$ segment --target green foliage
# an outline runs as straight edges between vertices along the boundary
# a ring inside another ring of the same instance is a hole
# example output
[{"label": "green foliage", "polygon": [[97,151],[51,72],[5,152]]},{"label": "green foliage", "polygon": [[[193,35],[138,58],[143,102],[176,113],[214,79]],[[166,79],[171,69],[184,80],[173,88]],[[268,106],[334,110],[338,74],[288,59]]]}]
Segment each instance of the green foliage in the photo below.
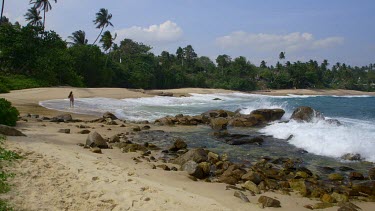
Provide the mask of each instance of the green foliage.
[{"label": "green foliage", "polygon": [[11,106],[11,103],[5,99],[4,98],[0,98],[0,124],[2,124],[10,126],[15,126],[18,119],[19,112],[18,111],[15,107]]},{"label": "green foliage", "polygon": [[6,87],[4,83],[0,81],[0,93],[9,93],[9,90],[7,86]]},{"label": "green foliage", "polygon": [[24,76],[25,75],[12,75],[8,76],[0,76],[0,88],[2,84],[6,89],[10,90],[14,90],[25,89],[41,87],[49,85],[47,83],[47,82]]}]

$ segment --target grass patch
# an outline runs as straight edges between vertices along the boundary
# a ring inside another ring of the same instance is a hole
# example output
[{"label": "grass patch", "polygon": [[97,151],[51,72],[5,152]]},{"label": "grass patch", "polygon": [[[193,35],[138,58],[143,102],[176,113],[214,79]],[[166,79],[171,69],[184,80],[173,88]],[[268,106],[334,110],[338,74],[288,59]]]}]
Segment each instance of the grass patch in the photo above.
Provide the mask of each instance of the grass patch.
[{"label": "grass patch", "polygon": [[[21,158],[21,156],[16,153],[9,150],[6,150],[3,146],[5,139],[5,137],[0,135],[0,194],[8,192],[10,189],[10,185],[7,183],[8,179],[14,177],[14,174],[7,172],[4,171],[2,166],[4,161],[10,161]],[[14,209],[5,201],[0,199],[0,211],[10,211]]]},{"label": "grass patch", "polygon": [[34,88],[49,86],[49,84],[40,80],[21,75],[13,75],[9,76],[0,76],[0,93],[6,93],[10,91],[11,90],[16,90]]}]

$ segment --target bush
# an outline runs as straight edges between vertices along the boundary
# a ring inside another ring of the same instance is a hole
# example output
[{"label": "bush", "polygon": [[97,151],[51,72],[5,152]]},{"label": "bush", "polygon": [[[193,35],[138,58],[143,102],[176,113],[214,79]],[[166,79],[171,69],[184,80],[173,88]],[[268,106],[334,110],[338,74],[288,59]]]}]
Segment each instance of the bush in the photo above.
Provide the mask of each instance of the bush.
[{"label": "bush", "polygon": [[9,89],[2,83],[1,82],[0,80],[0,93],[9,93]]},{"label": "bush", "polygon": [[19,112],[15,107],[11,106],[11,103],[5,99],[4,98],[0,98],[0,124],[2,124],[10,126],[15,126],[18,119]]}]

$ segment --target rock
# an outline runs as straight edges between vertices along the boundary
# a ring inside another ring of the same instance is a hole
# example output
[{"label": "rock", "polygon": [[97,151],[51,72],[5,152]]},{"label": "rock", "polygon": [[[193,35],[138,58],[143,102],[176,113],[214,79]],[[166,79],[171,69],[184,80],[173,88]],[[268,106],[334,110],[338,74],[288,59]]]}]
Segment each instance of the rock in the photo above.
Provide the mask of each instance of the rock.
[{"label": "rock", "polygon": [[70,129],[59,129],[58,132],[60,133],[64,133],[69,134],[70,133]]},{"label": "rock", "polygon": [[333,174],[329,174],[328,177],[330,180],[335,181],[340,181],[344,179],[344,178],[341,174],[335,173],[331,173]]},{"label": "rock", "polygon": [[370,169],[368,173],[369,179],[371,180],[375,180],[375,167],[374,167]]},{"label": "rock", "polygon": [[240,191],[235,191],[234,194],[235,197],[239,198],[244,202],[249,203],[250,201],[245,194]]},{"label": "rock", "polygon": [[53,122],[68,122],[73,121],[73,119],[71,115],[69,114],[61,114],[63,115],[59,115],[52,118],[51,119],[50,121]]},{"label": "rock", "polygon": [[202,162],[198,164],[201,169],[202,169],[204,174],[207,175],[209,175],[211,167],[210,163],[206,162]]},{"label": "rock", "polygon": [[314,120],[312,119],[317,119],[324,120],[324,116],[319,112],[311,108],[312,107],[301,106],[294,110],[293,115],[292,113],[291,119],[302,122],[310,122]]},{"label": "rock", "polygon": [[343,172],[347,171],[351,171],[355,169],[345,166],[340,166],[339,169],[341,171],[345,171]]},{"label": "rock", "polygon": [[244,188],[250,191],[251,191],[256,194],[260,194],[261,193],[259,189],[256,184],[251,181],[246,181],[243,185]]},{"label": "rock", "polygon": [[325,203],[335,203],[336,201],[336,199],[332,197],[332,196],[328,194],[324,194],[321,198],[321,201]]},{"label": "rock", "polygon": [[95,132],[90,132],[86,140],[86,145],[90,147],[109,148],[106,142],[100,134],[94,131]]},{"label": "rock", "polygon": [[250,115],[261,115],[265,122],[268,122],[277,120],[281,119],[285,112],[283,109],[258,109],[251,112]]},{"label": "rock", "polygon": [[349,177],[350,180],[364,180],[364,177],[361,173],[357,172],[350,172]]},{"label": "rock", "polygon": [[340,202],[348,202],[349,200],[348,196],[343,194],[340,194],[336,192],[335,192],[331,194],[331,197],[335,199],[335,201]]},{"label": "rock", "polygon": [[354,204],[350,202],[339,202],[338,205],[340,208],[339,207],[338,211],[356,211],[361,210],[361,208]]},{"label": "rock", "polygon": [[296,173],[294,178],[297,179],[304,178],[305,179],[309,177],[309,174],[303,171],[300,171],[296,172]]},{"label": "rock", "polygon": [[92,153],[97,153],[101,154],[102,153],[101,149],[97,147],[92,147],[94,148],[90,148],[90,151],[94,152]]},{"label": "rock", "polygon": [[181,166],[188,161],[190,161],[191,160],[196,162],[197,163],[204,162],[208,160],[208,156],[207,152],[203,149],[202,148],[198,148],[196,149],[192,149],[187,152],[184,154],[173,160],[172,159],[172,163],[177,164]]},{"label": "rock", "polygon": [[212,99],[215,100],[221,100],[223,99],[217,98]]},{"label": "rock", "polygon": [[108,125],[118,125],[116,121],[115,121],[110,118],[106,118],[105,120],[105,124]]},{"label": "rock", "polygon": [[182,149],[186,149],[187,147],[187,146],[186,142],[181,139],[182,138],[177,138],[173,144],[168,150],[170,151],[174,151],[175,152]]},{"label": "rock", "polygon": [[227,127],[228,123],[228,119],[221,117],[217,118],[211,119],[210,124],[212,128],[212,129],[217,130],[225,130]]},{"label": "rock", "polygon": [[118,135],[114,135],[110,137],[109,142],[110,143],[115,143],[120,142],[120,139]]},{"label": "rock", "polygon": [[350,153],[348,153],[346,154],[342,156],[341,155],[341,159],[345,160],[356,161],[360,161],[361,159],[361,155],[357,153],[356,154]]},{"label": "rock", "polygon": [[170,171],[170,169],[167,165],[163,164],[159,165],[156,166],[166,171]]},{"label": "rock", "polygon": [[226,138],[225,141],[226,143],[232,145],[238,145],[251,144],[255,144],[260,145],[264,142],[263,138],[258,136],[259,137],[245,137],[237,139],[233,138],[234,137]]},{"label": "rock", "polygon": [[241,178],[246,172],[243,168],[242,170],[239,165],[235,164],[233,164],[228,167],[219,178],[219,181],[228,184],[235,185]]},{"label": "rock", "polygon": [[259,119],[260,115],[240,115],[240,116],[233,118],[228,122],[229,125],[233,127],[250,127],[255,126],[259,123],[263,121],[263,119]]},{"label": "rock", "polygon": [[334,205],[330,203],[317,203],[312,206],[312,207],[314,210],[317,209],[325,209],[331,207],[335,206]]},{"label": "rock", "polygon": [[226,110],[212,110],[205,112],[201,114],[202,118],[204,122],[208,122],[206,121],[213,118],[223,117],[225,118],[228,117],[232,117],[234,116],[234,112],[233,112]]},{"label": "rock", "polygon": [[260,199],[259,197],[258,201],[262,206],[263,207],[281,207],[280,203],[281,202],[277,200],[266,196],[260,196]]},{"label": "rock", "polygon": [[334,172],[335,170],[335,169],[330,167],[324,166],[319,166],[317,167],[319,171],[325,174],[330,174]]},{"label": "rock", "polygon": [[191,160],[189,161],[188,161],[182,165],[182,170],[187,172],[190,175],[195,177],[196,178],[201,179],[205,178],[206,174],[205,176],[204,172],[200,166],[195,162]]},{"label": "rock", "polygon": [[103,115],[104,120],[105,119],[110,118],[112,120],[117,120],[118,118],[113,114],[109,112],[105,112]]},{"label": "rock", "polygon": [[306,182],[302,179],[291,179],[289,182],[290,187],[295,191],[299,192],[302,196],[307,196],[309,194],[309,190],[308,190]]},{"label": "rock", "polygon": [[146,125],[142,127],[142,130],[149,130],[151,127],[148,125]]},{"label": "rock", "polygon": [[220,159],[220,158],[218,154],[212,152],[208,152],[208,160],[213,163],[217,163]]},{"label": "rock", "polygon": [[7,126],[5,125],[1,125],[0,123],[0,134],[7,136],[27,136],[18,130],[12,127]]},{"label": "rock", "polygon": [[173,97],[173,93],[169,92],[163,92],[160,94],[157,95],[160,96],[164,96],[169,97]]},{"label": "rock", "polygon": [[261,176],[257,173],[253,171],[249,171],[241,177],[241,179],[246,181],[250,181],[256,184],[256,185],[260,185],[259,184],[262,180]]},{"label": "rock", "polygon": [[81,134],[88,134],[92,131],[86,129],[84,130],[82,130],[77,133]]},{"label": "rock", "polygon": [[135,126],[135,128],[134,126],[132,130],[136,132],[142,131],[140,130],[142,129],[138,126]]},{"label": "rock", "polygon": [[371,180],[369,181],[352,181],[352,188],[355,192],[356,191],[364,193],[368,195],[375,196],[375,181]]},{"label": "rock", "polygon": [[340,121],[336,119],[326,119],[325,121],[330,124],[338,126],[341,126],[342,125]]}]

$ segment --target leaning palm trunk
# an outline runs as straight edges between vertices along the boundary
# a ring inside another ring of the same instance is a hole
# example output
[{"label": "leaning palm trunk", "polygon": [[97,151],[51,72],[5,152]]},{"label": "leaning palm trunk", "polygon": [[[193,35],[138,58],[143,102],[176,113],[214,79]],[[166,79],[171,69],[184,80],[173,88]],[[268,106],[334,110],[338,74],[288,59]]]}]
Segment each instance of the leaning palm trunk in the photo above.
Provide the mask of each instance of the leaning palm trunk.
[{"label": "leaning palm trunk", "polygon": [[104,29],[104,27],[102,27],[102,29],[100,33],[94,42],[93,45],[95,44],[102,33]]},{"label": "leaning palm trunk", "polygon": [[3,15],[4,7],[5,0],[2,1],[2,6],[0,19],[0,23],[1,23],[3,19]]},{"label": "leaning palm trunk", "polygon": [[44,10],[43,24],[43,32],[45,29],[45,24],[46,14],[46,10]]}]

